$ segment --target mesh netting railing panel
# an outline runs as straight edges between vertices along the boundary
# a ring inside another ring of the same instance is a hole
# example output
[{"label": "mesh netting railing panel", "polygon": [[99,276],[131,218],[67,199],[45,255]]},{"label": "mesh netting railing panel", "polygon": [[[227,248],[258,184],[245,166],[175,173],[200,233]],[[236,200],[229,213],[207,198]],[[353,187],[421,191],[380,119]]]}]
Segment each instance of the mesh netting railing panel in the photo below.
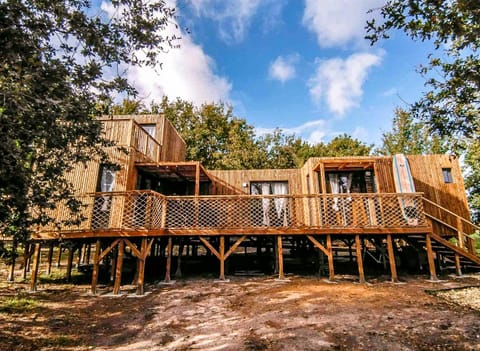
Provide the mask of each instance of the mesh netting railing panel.
[{"label": "mesh netting railing panel", "polygon": [[389,228],[406,227],[426,224],[423,209],[423,203],[421,194],[340,194],[264,196],[183,196],[167,197],[151,191],[133,191],[120,193],[99,193],[76,198],[84,203],[79,213],[73,217],[64,204],[60,204],[51,214],[60,224],[47,226],[44,230],[76,231],[81,230],[145,230],[168,229],[203,230],[240,229],[293,228],[359,228],[380,227]]}]

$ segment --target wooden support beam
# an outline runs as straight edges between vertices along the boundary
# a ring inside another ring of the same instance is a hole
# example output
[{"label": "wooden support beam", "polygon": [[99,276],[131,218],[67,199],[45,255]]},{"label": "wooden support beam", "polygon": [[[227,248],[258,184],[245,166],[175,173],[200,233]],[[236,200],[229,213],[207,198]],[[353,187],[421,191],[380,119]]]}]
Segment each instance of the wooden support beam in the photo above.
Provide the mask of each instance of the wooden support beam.
[{"label": "wooden support beam", "polygon": [[88,243],[87,246],[86,254],[85,259],[85,264],[90,264],[91,248],[91,243]]},{"label": "wooden support beam", "polygon": [[121,239],[117,239],[113,241],[111,245],[108,246],[105,250],[101,252],[99,257],[99,261],[103,260],[104,257],[119,243]]},{"label": "wooden support beam", "polygon": [[431,238],[429,234],[426,235],[426,240],[427,256],[429,265],[430,275],[430,279],[434,281],[438,280],[437,276],[436,275],[436,271],[433,253],[432,247]]},{"label": "wooden support beam", "polygon": [[219,279],[221,280],[225,280],[225,237],[223,236],[220,237],[219,252],[220,268],[220,272]]},{"label": "wooden support beam", "polygon": [[116,264],[115,277],[113,292],[115,295],[119,294],[120,290],[122,274],[123,259],[124,253],[125,242],[123,239],[119,241],[118,248],[117,260]]},{"label": "wooden support beam", "polygon": [[40,243],[36,243],[34,249],[34,254],[32,271],[30,279],[30,291],[34,292],[35,291],[37,290],[37,285],[36,287],[39,264],[41,252],[41,245]]},{"label": "wooden support beam", "polygon": [[97,240],[95,248],[94,258],[92,275],[91,292],[92,294],[96,294],[96,288],[98,280],[99,269],[99,265],[101,260],[100,258],[101,246],[101,241]]},{"label": "wooden support beam", "polygon": [[226,260],[238,247],[247,237],[245,234],[244,236],[240,237],[230,248],[225,254],[224,259]]},{"label": "wooden support beam", "polygon": [[[142,256],[142,254],[140,250],[128,239],[124,239],[126,246],[130,247],[131,250],[134,256],[138,257],[136,258],[141,258]],[[143,240],[145,239],[142,239],[142,243],[143,245]]]},{"label": "wooden support beam", "polygon": [[284,279],[283,259],[283,253],[282,240],[282,236],[278,234],[277,239],[278,259],[278,278],[280,279]]},{"label": "wooden support beam", "polygon": [[460,261],[460,257],[456,252],[455,255],[455,262],[456,274],[459,276],[463,275],[462,274]]},{"label": "wooden support beam", "polygon": [[67,270],[66,273],[66,281],[69,282],[71,281],[71,274],[73,262],[74,257],[75,247],[70,247],[68,250]]},{"label": "wooden support beam", "polygon": [[61,264],[61,260],[63,248],[62,244],[60,242],[59,247],[58,254],[56,262],[56,267],[59,268]]},{"label": "wooden support beam", "polygon": [[327,235],[327,247],[328,255],[329,273],[329,280],[332,281],[334,280],[334,271],[333,252],[331,235]]},{"label": "wooden support beam", "polygon": [[205,246],[207,248],[219,259],[220,259],[220,255],[218,251],[204,238],[200,236],[199,235],[199,239]]},{"label": "wooden support beam", "polygon": [[312,236],[311,235],[307,235],[307,238],[313,243],[315,247],[319,248],[326,256],[329,256],[330,254],[330,252],[318,241]]},{"label": "wooden support beam", "polygon": [[391,278],[392,282],[398,282],[398,278],[397,273],[395,259],[393,247],[393,242],[391,234],[387,234],[387,249],[389,257],[390,268],[391,274]]},{"label": "wooden support beam", "polygon": [[355,238],[356,253],[356,257],[359,274],[359,282],[361,283],[365,283],[365,279],[363,263],[362,250],[361,240],[359,235],[356,235]]},{"label": "wooden support beam", "polygon": [[7,279],[7,281],[12,282],[14,281],[15,275],[15,266],[18,253],[17,252],[17,248],[18,246],[17,241],[14,237],[12,245],[12,255],[13,253],[12,262]]},{"label": "wooden support beam", "polygon": [[49,276],[51,273],[52,262],[53,258],[53,253],[54,245],[52,242],[49,246],[49,249],[47,259],[47,263],[46,274]]},{"label": "wooden support beam", "polygon": [[200,194],[200,163],[197,162],[196,164],[195,171],[195,183],[194,194],[195,196],[199,196]]},{"label": "wooden support beam", "polygon": [[142,239],[141,244],[141,249],[140,253],[141,253],[140,257],[136,258],[138,259],[138,269],[137,288],[137,292],[136,290],[137,295],[143,295],[144,293],[144,285],[145,263],[146,259],[148,246],[147,243],[147,239]]},{"label": "wooden support beam", "polygon": [[171,279],[171,275],[170,273],[171,269],[172,249],[172,236],[168,237],[167,251],[166,264],[166,268],[165,277],[164,281],[168,283]]},{"label": "wooden support beam", "polygon": [[25,245],[23,257],[23,279],[25,280],[27,276],[27,272],[29,271],[30,267],[30,259],[34,252],[34,249],[30,243],[26,243]]}]

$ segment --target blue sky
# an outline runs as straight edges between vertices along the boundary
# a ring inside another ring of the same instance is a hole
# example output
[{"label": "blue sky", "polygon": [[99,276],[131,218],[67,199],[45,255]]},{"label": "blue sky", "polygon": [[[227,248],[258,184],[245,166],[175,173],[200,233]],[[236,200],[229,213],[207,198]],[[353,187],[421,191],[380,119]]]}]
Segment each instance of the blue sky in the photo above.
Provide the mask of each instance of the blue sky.
[{"label": "blue sky", "polygon": [[244,118],[261,134],[278,127],[289,133],[293,133],[313,143],[321,141],[327,142],[337,134],[346,133],[367,143],[380,143],[381,133],[390,129],[394,108],[416,100],[423,89],[424,80],[414,70],[424,62],[431,47],[427,44],[413,42],[401,33],[395,33],[391,39],[371,47],[364,37],[368,9],[380,6],[385,0],[177,0],[172,2],[178,9],[178,23],[182,38],[179,49],[170,51],[162,57],[162,69],[134,68],[128,70],[128,76],[140,92],[143,101],[160,100],[164,94],[172,99],[179,97],[197,103],[223,101],[232,105],[236,116]]}]

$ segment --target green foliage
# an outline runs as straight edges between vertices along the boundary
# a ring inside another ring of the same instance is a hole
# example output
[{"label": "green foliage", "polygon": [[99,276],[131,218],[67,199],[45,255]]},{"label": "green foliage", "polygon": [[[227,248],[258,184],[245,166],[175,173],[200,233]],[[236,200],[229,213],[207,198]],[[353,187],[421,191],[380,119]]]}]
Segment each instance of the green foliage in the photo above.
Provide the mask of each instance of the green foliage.
[{"label": "green foliage", "polygon": [[480,140],[476,139],[470,139],[465,141],[466,145],[466,149],[464,161],[465,167],[465,185],[468,190],[467,194],[469,199],[470,209],[472,213],[472,218],[476,223],[480,223]]},{"label": "green foliage", "polygon": [[390,0],[379,10],[383,19],[380,24],[373,20],[367,23],[368,38],[373,44],[380,39],[388,38],[391,31],[400,30],[404,32],[414,40],[432,41],[435,47],[436,53],[430,55],[428,65],[420,67],[420,73],[426,77],[426,85],[429,89],[418,102],[413,105],[411,110],[414,116],[427,122],[431,130],[442,136],[450,137],[454,149],[461,147],[458,142],[464,137],[470,138],[477,137],[480,124],[479,111],[480,95],[480,58],[477,53],[480,46],[480,2],[476,0],[454,0],[448,1],[414,0],[410,1],[398,0]]},{"label": "green foliage", "polygon": [[[124,92],[130,95],[136,93],[123,76],[112,74],[121,65],[154,64],[158,59],[158,54],[173,46],[176,38],[164,36],[164,30],[175,12],[162,1],[134,1],[122,0],[111,2],[115,15],[111,18],[93,14],[90,1],[80,0],[48,1],[16,0],[5,0],[0,3],[0,88],[0,232],[6,235],[14,235],[19,242],[27,240],[32,227],[37,224],[44,224],[51,220],[47,212],[72,193],[71,185],[65,180],[64,175],[75,163],[83,163],[93,158],[107,159],[103,149],[109,144],[100,137],[101,126],[93,116],[102,112],[97,101],[108,101],[114,95]],[[73,212],[81,205],[77,202],[69,200],[68,205]]]},{"label": "green foliage", "polygon": [[424,122],[416,121],[410,112],[400,108],[396,108],[392,124],[392,131],[382,133],[382,146],[375,151],[381,155],[393,155],[401,153],[409,155],[422,154],[440,154],[447,151],[443,141],[438,135],[431,133],[430,129]]},{"label": "green foliage", "polygon": [[0,313],[9,313],[7,314],[16,313],[22,313],[34,309],[38,305],[36,301],[32,299],[27,298],[18,296],[13,296],[15,297],[10,297],[4,298],[0,300]]}]

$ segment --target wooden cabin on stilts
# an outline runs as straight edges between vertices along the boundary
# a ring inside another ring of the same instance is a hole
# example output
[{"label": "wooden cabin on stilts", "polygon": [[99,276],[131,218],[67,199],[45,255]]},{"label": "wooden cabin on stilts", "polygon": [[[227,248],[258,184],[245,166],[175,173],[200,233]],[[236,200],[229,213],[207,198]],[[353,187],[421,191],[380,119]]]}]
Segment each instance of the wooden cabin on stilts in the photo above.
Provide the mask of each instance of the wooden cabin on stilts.
[{"label": "wooden cabin on stilts", "polygon": [[[137,294],[143,294],[146,275],[153,275],[155,279],[170,282],[174,275],[216,269],[220,280],[225,280],[227,275],[245,272],[276,273],[281,280],[292,271],[320,274],[334,281],[336,272],[352,269],[357,272],[359,282],[366,282],[368,276],[388,271],[393,282],[398,281],[398,271],[425,270],[433,281],[437,278],[437,270],[452,266],[460,276],[463,270],[480,265],[471,234],[478,229],[470,220],[465,190],[458,160],[450,155],[421,155],[417,156],[310,158],[301,169],[240,170],[226,171],[205,169],[199,162],[185,161],[185,143],[164,115],[129,115],[103,117],[104,135],[119,147],[109,147],[110,158],[121,167],[116,169],[94,161],[78,166],[67,176],[76,189],[75,197],[83,203],[77,224],[63,224],[41,228],[32,236],[31,247],[27,254],[31,259],[31,290],[35,290],[41,256],[46,257],[46,272],[50,274],[53,261],[59,262],[63,251],[67,257],[67,280],[74,266],[87,267],[91,277],[91,293],[97,294],[99,281],[111,281],[113,294],[120,294],[127,270],[132,272]],[[60,222],[72,216],[60,203],[52,214]]]}]

